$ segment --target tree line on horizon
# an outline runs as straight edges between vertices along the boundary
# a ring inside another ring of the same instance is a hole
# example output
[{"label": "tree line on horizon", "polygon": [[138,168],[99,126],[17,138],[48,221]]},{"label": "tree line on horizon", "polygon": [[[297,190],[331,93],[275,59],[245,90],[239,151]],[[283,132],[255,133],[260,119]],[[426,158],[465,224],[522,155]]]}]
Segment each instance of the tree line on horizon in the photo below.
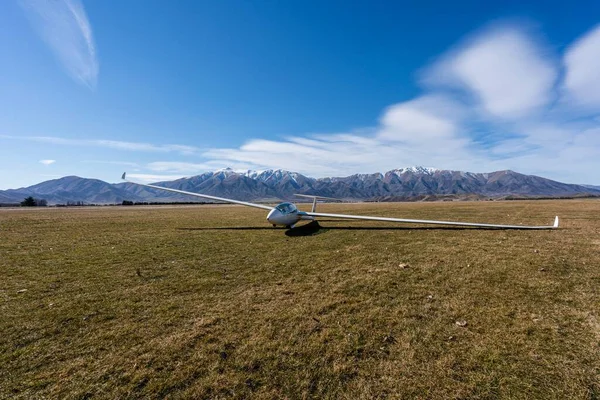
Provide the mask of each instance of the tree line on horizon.
[{"label": "tree line on horizon", "polygon": [[32,196],[28,196],[19,204],[23,207],[46,207],[48,204],[46,199],[37,199]]}]

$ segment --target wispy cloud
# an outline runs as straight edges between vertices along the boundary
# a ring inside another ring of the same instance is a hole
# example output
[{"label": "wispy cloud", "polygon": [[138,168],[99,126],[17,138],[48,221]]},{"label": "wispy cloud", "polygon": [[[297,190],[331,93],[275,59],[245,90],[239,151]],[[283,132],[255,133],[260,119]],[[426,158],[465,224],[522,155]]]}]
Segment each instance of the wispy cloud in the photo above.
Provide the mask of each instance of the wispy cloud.
[{"label": "wispy cloud", "polygon": [[237,171],[241,171],[251,169],[260,169],[260,166],[256,164],[226,159],[222,160],[212,160],[202,163],[179,162],[175,161],[158,161],[149,163],[145,165],[146,169],[156,172],[180,173],[189,175],[193,175],[228,167]]},{"label": "wispy cloud", "polygon": [[586,108],[590,108],[596,111],[600,110],[600,23],[595,28],[578,40],[567,50],[564,60],[566,75],[564,86],[570,98]]},{"label": "wispy cloud", "polygon": [[135,162],[119,161],[111,161],[91,160],[86,160],[82,162],[96,164],[115,165],[128,167],[139,168],[140,166],[141,165]]},{"label": "wispy cloud", "polygon": [[378,133],[378,138],[414,144],[427,143],[433,140],[441,140],[456,139],[459,129],[459,123],[464,113],[460,105],[449,98],[439,95],[427,95],[402,103],[391,106],[386,110],[381,120],[381,126]]},{"label": "wispy cloud", "polygon": [[185,177],[185,175],[176,175],[146,174],[127,174],[127,177],[143,182],[151,183],[153,182],[170,181],[178,179]]},{"label": "wispy cloud", "polygon": [[425,73],[424,82],[439,87],[444,86],[464,88],[491,115],[503,118],[512,118],[526,116],[550,102],[553,96],[553,89],[558,73],[552,59],[540,44],[522,27],[502,24],[490,28],[462,43],[445,55]]},{"label": "wispy cloud", "polygon": [[153,162],[146,165],[147,168],[153,171],[160,172],[171,172],[192,173],[196,173],[205,171],[213,168],[210,164],[206,163],[193,163],[179,162],[157,161],[158,162]]},{"label": "wispy cloud", "polygon": [[184,154],[191,154],[198,150],[196,147],[191,146],[171,144],[161,145],[157,145],[146,143],[128,142],[109,140],[90,140],[86,141],[83,141],[83,143],[95,146],[112,148],[120,150],[139,151],[162,152],[178,152]]},{"label": "wispy cloud", "polygon": [[110,140],[104,140],[96,139],[92,140],[72,139],[47,136],[24,136],[0,135],[0,139],[20,140],[61,145],[98,147],[109,148],[119,150],[149,152],[176,152],[185,155],[195,154],[201,150],[197,147],[177,144],[154,144],[139,142],[130,142]]},{"label": "wispy cloud", "polygon": [[55,163],[56,161],[57,160],[47,159],[42,159],[44,160],[39,160],[39,164],[40,163],[44,165],[50,165]]},{"label": "wispy cloud", "polygon": [[80,0],[20,0],[20,4],[25,11],[33,27],[47,44],[72,78],[77,82],[87,86],[93,90],[96,86],[99,68],[92,29],[82,4]]},{"label": "wispy cloud", "polygon": [[[446,165],[456,168],[468,169],[475,161],[475,157],[467,153],[463,141],[441,141],[442,147],[428,147],[425,141],[412,143],[373,138],[366,139],[360,136],[344,135],[320,135],[309,138],[293,137],[284,141],[254,140],[237,149],[214,149],[204,153],[205,157],[211,159],[211,162],[226,165],[236,163],[238,169],[282,168],[307,174],[315,177],[347,175],[354,173],[385,171],[399,166],[427,164],[434,165]],[[436,141],[429,141],[430,146]]]}]

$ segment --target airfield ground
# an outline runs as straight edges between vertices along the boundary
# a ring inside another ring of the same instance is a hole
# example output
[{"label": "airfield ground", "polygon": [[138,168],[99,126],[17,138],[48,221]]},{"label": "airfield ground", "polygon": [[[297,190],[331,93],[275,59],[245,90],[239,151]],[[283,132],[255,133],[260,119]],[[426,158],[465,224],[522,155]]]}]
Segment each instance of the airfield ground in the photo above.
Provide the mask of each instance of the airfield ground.
[{"label": "airfield ground", "polygon": [[294,232],[269,227],[263,211],[235,206],[123,207],[17,210],[0,210],[0,398],[412,398],[486,398],[595,399],[600,397],[600,202],[596,200],[555,201],[344,204],[322,205],[321,211],[417,218],[536,225],[552,224],[555,214],[561,217],[561,229],[549,231],[461,229],[371,222],[322,221],[320,230],[310,227]]}]

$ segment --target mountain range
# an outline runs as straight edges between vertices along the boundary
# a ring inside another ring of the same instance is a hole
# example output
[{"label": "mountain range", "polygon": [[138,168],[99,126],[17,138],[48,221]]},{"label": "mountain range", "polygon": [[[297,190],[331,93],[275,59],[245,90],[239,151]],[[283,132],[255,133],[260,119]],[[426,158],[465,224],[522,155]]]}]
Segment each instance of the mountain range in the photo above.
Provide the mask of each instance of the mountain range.
[{"label": "mountain range", "polygon": [[[434,200],[439,199],[527,197],[566,197],[584,195],[600,195],[600,187],[569,184],[559,182],[532,175],[525,175],[509,170],[486,173],[477,173],[418,167],[393,169],[385,173],[357,174],[346,177],[313,178],[285,170],[237,171],[227,168],[187,178],[156,183],[165,187],[248,201],[263,201],[293,199],[295,193],[316,195],[344,199],[380,201],[411,200],[419,199]],[[69,176],[51,180],[24,188],[0,191],[0,203],[18,203],[28,196],[47,200],[49,204],[63,204],[77,202],[100,204],[113,204],[128,200],[136,202],[162,202],[195,201],[199,199],[144,187],[129,183],[110,184],[100,180]]]}]

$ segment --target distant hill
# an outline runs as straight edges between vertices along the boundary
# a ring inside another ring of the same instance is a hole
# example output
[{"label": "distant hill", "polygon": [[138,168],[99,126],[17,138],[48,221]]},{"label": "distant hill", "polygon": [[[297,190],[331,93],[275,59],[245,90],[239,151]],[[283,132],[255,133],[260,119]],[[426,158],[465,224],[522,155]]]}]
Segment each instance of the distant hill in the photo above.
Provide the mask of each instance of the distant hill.
[{"label": "distant hill", "polygon": [[596,185],[581,185],[587,188],[596,189],[596,190],[600,190],[600,186]]},{"label": "distant hill", "polygon": [[63,204],[80,201],[87,203],[106,204],[120,202],[130,197],[130,193],[121,188],[116,185],[109,184],[101,180],[81,178],[76,176],[68,176],[63,178],[46,181],[26,188],[12,189],[4,191],[0,191],[0,196],[16,201],[22,201],[24,197],[31,196],[45,199],[51,204]]},{"label": "distant hill", "polygon": [[[294,199],[294,193],[311,194],[344,199],[387,201],[417,199],[422,200],[459,199],[518,197],[557,197],[586,195],[600,195],[600,187],[567,184],[531,175],[525,175],[509,170],[486,173],[477,173],[418,167],[412,167],[392,170],[385,173],[357,174],[346,177],[310,178],[298,173],[284,170],[246,171],[235,171],[228,168],[178,180],[157,183],[162,186],[223,197],[252,201],[286,199]],[[28,196],[45,199],[51,204],[63,204],[81,201],[85,203],[103,204],[120,203],[124,200],[143,202],[196,201],[200,200],[163,191],[151,189],[128,183],[111,184],[95,179],[68,176],[58,179],[50,180],[25,188],[0,191],[0,203],[19,202]]]}]

